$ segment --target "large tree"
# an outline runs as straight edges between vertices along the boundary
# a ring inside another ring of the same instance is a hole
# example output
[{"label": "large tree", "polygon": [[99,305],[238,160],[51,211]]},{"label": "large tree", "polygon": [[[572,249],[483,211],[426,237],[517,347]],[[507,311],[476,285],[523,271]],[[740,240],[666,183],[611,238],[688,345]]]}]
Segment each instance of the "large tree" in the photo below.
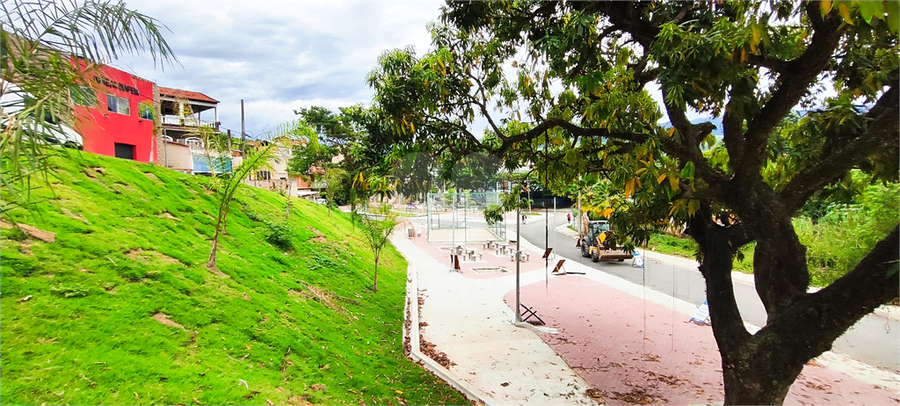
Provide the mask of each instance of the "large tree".
[{"label": "large tree", "polygon": [[[396,129],[392,143],[426,145],[460,154],[483,150],[504,158],[508,167],[533,163],[537,172],[550,174],[556,181],[572,182],[588,172],[607,177],[626,197],[611,215],[614,222],[640,243],[650,229],[673,223],[686,223],[700,248],[700,270],[705,278],[713,331],[721,354],[727,404],[780,404],[806,362],[831,348],[832,342],[863,316],[898,295],[898,227],[886,235],[850,273],[816,293],[808,293],[809,277],[805,248],[798,239],[790,220],[814,194],[860,167],[882,178],[896,180],[898,155],[898,2],[555,2],[517,1],[513,2],[451,2],[443,9],[442,22],[432,26],[433,51],[418,57],[412,49],[387,51],[367,80],[376,91],[376,103]],[[756,243],[753,265],[756,288],[768,314],[766,325],[752,335],[745,327],[735,300],[731,275],[733,259],[750,243]],[[691,123],[691,111],[722,117],[722,143],[710,135],[713,123]],[[477,137],[471,129],[476,119],[486,121],[489,135]],[[811,110],[797,120],[784,121],[794,110]],[[650,88],[662,91],[661,109],[651,95]],[[657,125],[664,113],[672,127]]]}]

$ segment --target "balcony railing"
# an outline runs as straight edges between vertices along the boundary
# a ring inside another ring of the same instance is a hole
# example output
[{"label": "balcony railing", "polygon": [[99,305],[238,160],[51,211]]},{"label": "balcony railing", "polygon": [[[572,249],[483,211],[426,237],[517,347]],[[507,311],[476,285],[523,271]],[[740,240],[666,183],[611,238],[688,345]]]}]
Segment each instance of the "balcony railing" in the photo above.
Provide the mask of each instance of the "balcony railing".
[{"label": "balcony railing", "polygon": [[162,116],[161,122],[163,125],[189,127],[206,127],[214,129],[218,129],[218,123],[213,121],[199,120],[195,117],[166,116]]}]

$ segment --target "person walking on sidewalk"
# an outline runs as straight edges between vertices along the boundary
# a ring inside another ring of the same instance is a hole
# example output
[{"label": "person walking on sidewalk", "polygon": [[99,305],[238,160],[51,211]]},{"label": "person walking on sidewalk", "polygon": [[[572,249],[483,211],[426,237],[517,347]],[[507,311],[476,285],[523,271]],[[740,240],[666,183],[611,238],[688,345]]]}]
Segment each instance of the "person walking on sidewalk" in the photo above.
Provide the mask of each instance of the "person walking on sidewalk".
[{"label": "person walking on sidewalk", "polygon": [[567,216],[567,222],[570,223],[571,223],[571,213],[568,213]]}]

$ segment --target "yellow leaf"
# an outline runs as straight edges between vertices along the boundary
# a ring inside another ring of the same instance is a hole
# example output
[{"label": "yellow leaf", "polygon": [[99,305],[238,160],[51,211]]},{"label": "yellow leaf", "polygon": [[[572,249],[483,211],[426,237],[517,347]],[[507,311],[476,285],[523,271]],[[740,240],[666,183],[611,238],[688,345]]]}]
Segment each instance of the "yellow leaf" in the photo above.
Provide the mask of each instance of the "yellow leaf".
[{"label": "yellow leaf", "polygon": [[673,176],[669,176],[669,180],[670,186],[673,191],[678,191],[679,187],[679,180],[678,178]]},{"label": "yellow leaf", "polygon": [[679,207],[683,205],[684,201],[683,199],[679,199],[679,200],[675,202],[669,213],[669,216],[672,216],[679,208]]},{"label": "yellow leaf", "polygon": [[607,208],[603,213],[604,217],[609,218],[614,211],[615,210],[611,208]]},{"label": "yellow leaf", "polygon": [[826,15],[827,14],[831,11],[832,7],[833,4],[831,0],[822,0],[820,3],[821,13],[822,11],[822,16]]},{"label": "yellow leaf", "polygon": [[688,204],[688,214],[692,216],[699,208],[699,201],[695,200],[691,200]]},{"label": "yellow leaf", "polygon": [[632,178],[626,183],[625,188],[625,194],[626,198],[630,198],[633,194],[634,193],[635,179]]},{"label": "yellow leaf", "polygon": [[761,37],[760,31],[758,27],[754,26],[751,31],[751,46],[754,47],[760,43]]},{"label": "yellow leaf", "polygon": [[845,3],[840,3],[838,6],[839,12],[841,16],[846,23],[853,26],[853,22],[851,17],[850,14],[849,6]]},{"label": "yellow leaf", "polygon": [[671,129],[670,127],[669,133],[669,137],[672,137],[674,135],[675,129],[673,126]]},{"label": "yellow leaf", "polygon": [[658,184],[660,184],[665,180],[666,176],[665,174],[661,174],[657,179]]}]

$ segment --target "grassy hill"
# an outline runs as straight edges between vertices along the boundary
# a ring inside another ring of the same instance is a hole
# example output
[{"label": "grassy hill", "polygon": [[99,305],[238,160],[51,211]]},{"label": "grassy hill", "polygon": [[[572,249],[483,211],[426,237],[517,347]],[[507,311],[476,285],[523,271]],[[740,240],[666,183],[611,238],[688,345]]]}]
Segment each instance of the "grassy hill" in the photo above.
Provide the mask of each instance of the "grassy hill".
[{"label": "grassy hill", "polygon": [[216,271],[206,269],[217,201],[210,179],[185,175],[155,166],[83,153],[80,157],[56,162],[61,173],[50,194],[46,189],[38,193],[40,211],[34,214],[17,213],[19,222],[56,234],[49,244],[16,229],[2,228],[0,250],[0,401],[5,404],[332,404],[465,403],[465,398],[403,356],[402,333],[406,261],[390,246],[383,254],[378,294],[372,292],[372,256],[346,214],[334,212],[329,218],[324,207],[296,199],[287,224],[291,246],[283,251],[266,240],[285,218],[285,196],[247,186],[240,191],[229,215],[226,234],[221,238]]}]

